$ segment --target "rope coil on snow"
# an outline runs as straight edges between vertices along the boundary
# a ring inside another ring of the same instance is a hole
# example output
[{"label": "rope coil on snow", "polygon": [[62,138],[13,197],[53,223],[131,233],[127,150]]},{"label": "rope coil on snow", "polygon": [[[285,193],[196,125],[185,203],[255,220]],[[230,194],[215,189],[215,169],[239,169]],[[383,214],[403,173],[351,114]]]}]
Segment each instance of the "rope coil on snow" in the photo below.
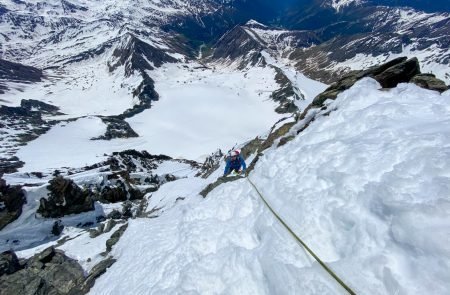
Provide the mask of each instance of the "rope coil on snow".
[{"label": "rope coil on snow", "polygon": [[251,181],[249,177],[245,177],[255,190],[261,199],[267,207],[278,220],[287,230],[301,246],[303,246],[311,256],[313,256],[316,261],[321,265],[324,270],[328,272],[350,295],[356,295],[356,293],[338,277],[339,276],[325,264],[302,240],[301,238],[297,236],[294,232],[281,218],[272,208],[257,188],[255,184]]}]

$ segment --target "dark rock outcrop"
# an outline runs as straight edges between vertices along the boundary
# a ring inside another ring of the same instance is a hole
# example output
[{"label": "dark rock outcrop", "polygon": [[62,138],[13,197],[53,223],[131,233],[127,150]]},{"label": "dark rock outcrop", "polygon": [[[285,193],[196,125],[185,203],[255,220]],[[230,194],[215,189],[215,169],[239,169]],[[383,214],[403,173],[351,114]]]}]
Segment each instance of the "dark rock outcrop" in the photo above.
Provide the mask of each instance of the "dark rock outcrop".
[{"label": "dark rock outcrop", "polygon": [[271,98],[277,102],[281,105],[275,109],[276,112],[281,114],[286,113],[293,113],[299,110],[295,104],[295,100],[305,99],[299,96],[296,91],[296,90],[289,79],[280,68],[272,66],[276,72],[275,80],[280,86],[280,88],[276,90],[271,94]]},{"label": "dark rock outcrop", "polygon": [[133,72],[137,71],[140,73],[146,70],[152,70],[156,67],[160,67],[163,63],[172,63],[177,61],[176,59],[169,55],[164,51],[149,44],[141,40],[131,33],[128,33],[122,37],[121,44],[113,51],[112,58],[108,65],[111,72],[123,65],[125,66],[125,72],[126,76],[131,76]]},{"label": "dark rock outcrop", "polygon": [[107,217],[109,219],[121,219],[122,217],[122,216],[121,212],[115,209],[109,213]]},{"label": "dark rock outcrop", "polygon": [[238,68],[242,69],[249,65],[253,66],[263,61],[261,52],[265,47],[265,42],[261,39],[255,39],[257,35],[255,34],[250,35],[244,28],[245,27],[237,26],[231,30],[222,36],[222,37],[214,46],[214,52],[211,59],[220,60],[229,63],[239,60],[240,62]]},{"label": "dark rock outcrop", "polygon": [[133,96],[139,98],[139,103],[127,110],[121,115],[116,117],[119,119],[129,118],[151,107],[152,101],[156,101],[159,99],[159,95],[155,90],[153,79],[145,72],[148,70],[152,70],[156,67],[159,67],[165,63],[173,63],[177,61],[176,59],[166,53],[165,51],[151,45],[141,40],[131,33],[128,33],[123,36],[119,45],[114,49],[111,60],[108,63],[109,71],[115,71],[119,66],[124,66],[125,70],[125,76],[128,77],[135,73],[139,73],[143,79],[139,86],[133,91]]},{"label": "dark rock outcrop", "polygon": [[127,198],[127,193],[126,188],[121,185],[119,186],[115,186],[113,187],[109,186],[105,186],[101,191],[99,195],[99,200],[105,203],[114,203],[118,202],[125,201],[129,198]]},{"label": "dark rock outcrop", "polygon": [[159,95],[155,89],[155,83],[153,79],[143,70],[141,73],[143,80],[139,85],[133,92],[133,96],[139,98],[139,103],[133,106],[133,108],[128,109],[122,114],[116,117],[118,118],[123,120],[123,119],[132,117],[137,114],[140,113],[146,109],[150,108],[153,101],[159,101]]},{"label": "dark rock outcrop", "polygon": [[200,195],[204,197],[204,198],[214,189],[222,184],[229,182],[235,181],[243,178],[241,177],[243,176],[227,176],[229,177],[223,176],[225,177],[220,177],[214,182],[207,185],[200,193]]},{"label": "dark rock outcrop", "polygon": [[111,257],[108,257],[108,258],[102,261],[93,267],[86,279],[82,287],[83,291],[83,293],[87,293],[93,286],[95,282],[96,279],[106,272],[108,268],[112,266],[116,261],[117,260]]},{"label": "dark rock outcrop", "polygon": [[[44,76],[42,70],[31,66],[27,66],[19,63],[13,62],[8,61],[0,58],[0,80],[7,81],[20,82],[24,82],[28,83],[33,82],[37,82],[41,81]],[[9,88],[0,81],[0,94],[5,93]]]},{"label": "dark rock outcrop", "polygon": [[6,182],[0,178],[0,230],[4,228],[5,226],[18,218],[22,212],[22,207],[26,202],[26,198],[24,192],[20,186],[14,186],[6,185]]},{"label": "dark rock outcrop", "polygon": [[435,77],[435,75],[431,74],[418,74],[413,77],[410,82],[415,84],[423,88],[424,88],[440,92],[443,92],[449,89],[450,87],[446,85],[443,81]]},{"label": "dark rock outcrop", "polygon": [[0,277],[0,286],[1,294],[21,294],[25,295],[44,294],[83,294],[82,287],[85,280],[84,271],[76,261],[65,256],[63,252],[50,247],[26,261],[24,268],[19,270],[17,269],[13,272]]},{"label": "dark rock outcrop", "polygon": [[378,81],[383,87],[391,88],[397,86],[398,83],[409,82],[415,76],[421,72],[417,58],[412,58],[408,60],[406,57],[400,57],[384,64],[371,68],[367,70],[351,72],[329,87],[322,93],[315,97],[310,107],[322,107],[326,99],[336,99],[338,94],[350,88],[359,80],[365,77],[371,77]]},{"label": "dark rock outcrop", "polygon": [[112,234],[110,238],[106,242],[106,246],[107,252],[109,252],[111,251],[113,246],[117,243],[127,228],[128,227],[128,223],[123,225],[119,228],[119,229]]},{"label": "dark rock outcrop", "polygon": [[64,226],[61,221],[62,220],[57,220],[59,221],[55,221],[52,227],[52,229],[51,233],[56,236],[59,236],[62,232],[64,228]]},{"label": "dark rock outcrop", "polygon": [[369,70],[368,76],[373,76],[375,80],[379,82],[383,88],[391,88],[395,87],[400,83],[408,82],[416,75],[420,73],[420,68],[419,63],[417,58],[411,58],[411,59],[401,62],[390,67],[378,74],[375,74]]},{"label": "dark rock outcrop", "polygon": [[49,192],[48,199],[42,198],[41,197],[39,209],[36,211],[44,217],[57,218],[71,214],[76,214],[89,211],[94,210],[94,203],[90,191],[86,189],[82,189],[71,180],[58,176],[51,180],[48,187]]},{"label": "dark rock outcrop", "polygon": [[24,164],[15,155],[16,152],[19,146],[23,145],[30,141],[35,139],[40,135],[48,131],[55,122],[48,122],[43,120],[40,112],[34,111],[30,108],[21,106],[17,107],[12,107],[1,105],[0,108],[0,128],[14,130],[14,132],[3,133],[0,139],[0,147],[8,146],[7,147],[0,158],[0,174],[16,172],[16,170]]},{"label": "dark rock outcrop", "polygon": [[117,138],[127,138],[140,137],[131,127],[125,120],[114,117],[101,117],[102,121],[107,125],[107,129],[104,135],[91,139],[94,140],[109,140]]},{"label": "dark rock outcrop", "polygon": [[15,252],[11,251],[6,251],[0,254],[0,277],[6,274],[11,274],[21,269],[22,267],[19,262],[19,260],[16,255]]},{"label": "dark rock outcrop", "polygon": [[38,112],[42,114],[45,114],[60,115],[63,113],[59,112],[59,108],[53,105],[40,101],[32,99],[22,99],[21,102],[21,107],[29,111],[30,112]]},{"label": "dark rock outcrop", "polygon": [[42,80],[43,76],[42,70],[38,69],[34,67],[28,66],[18,63],[8,61],[0,58],[0,79],[11,81],[32,82],[38,82]]}]

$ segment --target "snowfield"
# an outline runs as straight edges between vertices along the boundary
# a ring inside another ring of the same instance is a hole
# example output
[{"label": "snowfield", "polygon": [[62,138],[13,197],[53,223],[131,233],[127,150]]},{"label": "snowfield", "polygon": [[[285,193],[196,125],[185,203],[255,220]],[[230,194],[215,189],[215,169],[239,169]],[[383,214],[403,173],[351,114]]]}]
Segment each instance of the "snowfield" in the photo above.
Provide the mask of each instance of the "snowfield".
[{"label": "snowfield", "polygon": [[[441,94],[409,84],[401,84],[395,89],[380,92],[378,83],[367,77],[328,103],[329,116],[320,116],[293,140],[282,147],[266,151],[250,176],[272,206],[303,240],[358,294],[448,294],[450,290],[448,275],[450,268],[450,132],[450,91]],[[200,189],[196,181],[173,182],[177,189],[157,192],[152,196],[162,200],[160,193],[169,199],[177,196],[185,198],[155,219],[130,220],[130,226],[111,253],[119,260],[96,283],[89,294],[345,294],[344,290],[299,246],[263,205],[247,181],[243,179],[219,186],[204,199],[197,195]]]},{"label": "snowfield", "polygon": [[[105,140],[90,140],[104,134],[107,126],[97,117],[91,116],[81,118],[75,121],[61,123],[37,139],[20,148],[16,155],[26,164],[20,172],[47,171],[64,167],[81,167],[99,162],[106,158],[105,154],[127,149],[146,150],[153,154],[164,154],[177,158],[182,158],[202,161],[212,152],[218,149],[227,150],[236,144],[244,142],[270,129],[273,123],[284,117],[274,111],[277,105],[270,97],[271,93],[279,87],[274,79],[275,73],[272,68],[253,68],[246,71],[231,71],[227,69],[210,69],[196,63],[189,64],[169,64],[151,73],[155,80],[156,91],[160,94],[160,99],[149,109],[127,120],[132,128],[141,136],[137,138]],[[80,103],[76,113],[86,112],[90,108]],[[92,97],[87,93],[87,99]]]}]

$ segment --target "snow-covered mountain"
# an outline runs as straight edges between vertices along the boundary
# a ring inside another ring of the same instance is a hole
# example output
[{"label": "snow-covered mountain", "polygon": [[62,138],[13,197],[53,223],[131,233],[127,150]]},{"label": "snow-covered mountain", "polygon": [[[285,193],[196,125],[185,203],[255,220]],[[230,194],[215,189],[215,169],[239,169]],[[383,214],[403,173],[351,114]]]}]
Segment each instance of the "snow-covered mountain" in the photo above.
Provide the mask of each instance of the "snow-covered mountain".
[{"label": "snow-covered mountain", "polygon": [[[412,1],[407,8],[402,1],[342,0],[251,0],[138,0],[116,1],[58,0],[5,0],[0,5],[0,294],[346,294],[346,290],[292,237],[297,234],[355,294],[449,294],[450,286],[447,276],[450,270],[449,225],[450,195],[450,128],[449,16],[448,9],[431,5],[423,12],[420,1]],[[246,178],[239,175],[223,176],[225,152],[238,148],[247,162]],[[271,209],[285,222],[280,224]]]}]

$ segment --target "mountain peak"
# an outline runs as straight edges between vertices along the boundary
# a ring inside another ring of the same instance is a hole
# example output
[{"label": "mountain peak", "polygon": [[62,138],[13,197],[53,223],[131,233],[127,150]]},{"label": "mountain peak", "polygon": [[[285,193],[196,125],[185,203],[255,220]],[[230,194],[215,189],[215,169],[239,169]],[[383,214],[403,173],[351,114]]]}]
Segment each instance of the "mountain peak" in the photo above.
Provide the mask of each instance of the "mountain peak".
[{"label": "mountain peak", "polygon": [[245,25],[245,26],[249,27],[265,29],[269,27],[253,19],[249,20]]},{"label": "mountain peak", "polygon": [[324,4],[332,7],[337,11],[339,11],[344,8],[351,5],[355,5],[355,6],[363,4],[366,1],[364,0],[329,0],[324,3]]}]

